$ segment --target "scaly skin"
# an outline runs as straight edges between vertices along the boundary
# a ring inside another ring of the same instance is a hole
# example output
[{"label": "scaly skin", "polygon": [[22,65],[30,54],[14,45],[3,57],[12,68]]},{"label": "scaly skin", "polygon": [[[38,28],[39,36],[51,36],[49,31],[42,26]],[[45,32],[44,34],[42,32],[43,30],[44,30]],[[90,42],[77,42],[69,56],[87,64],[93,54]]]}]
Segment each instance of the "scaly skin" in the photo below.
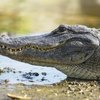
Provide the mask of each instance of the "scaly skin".
[{"label": "scaly skin", "polygon": [[0,54],[14,59],[32,64],[54,67],[68,75],[68,77],[84,79],[100,79],[100,49],[99,42],[100,40],[99,35],[100,31],[96,29],[92,28],[89,28],[85,26],[77,25],[72,25],[74,26],[68,25],[60,25],[58,28],[51,32],[47,34],[37,36],[9,37],[1,37],[0,40]]}]

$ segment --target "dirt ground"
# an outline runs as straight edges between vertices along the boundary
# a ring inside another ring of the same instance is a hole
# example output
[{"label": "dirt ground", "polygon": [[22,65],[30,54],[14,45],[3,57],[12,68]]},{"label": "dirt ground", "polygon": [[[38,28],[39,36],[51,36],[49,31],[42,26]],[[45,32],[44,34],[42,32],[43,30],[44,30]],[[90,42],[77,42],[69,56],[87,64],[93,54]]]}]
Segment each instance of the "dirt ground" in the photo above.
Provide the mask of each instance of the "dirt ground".
[{"label": "dirt ground", "polygon": [[29,86],[27,86],[22,84],[18,84],[12,85],[11,84],[3,83],[0,85],[0,100],[19,100],[20,99],[16,99],[11,99],[11,98],[7,96],[7,94],[14,95],[16,97],[20,96],[22,99],[21,98],[20,100],[25,100],[24,96],[25,97],[29,97],[31,99],[26,99],[27,100],[100,100],[100,87],[99,82],[95,81],[87,81],[79,80],[81,81],[77,80],[66,80],[60,83],[46,86],[33,85]]}]

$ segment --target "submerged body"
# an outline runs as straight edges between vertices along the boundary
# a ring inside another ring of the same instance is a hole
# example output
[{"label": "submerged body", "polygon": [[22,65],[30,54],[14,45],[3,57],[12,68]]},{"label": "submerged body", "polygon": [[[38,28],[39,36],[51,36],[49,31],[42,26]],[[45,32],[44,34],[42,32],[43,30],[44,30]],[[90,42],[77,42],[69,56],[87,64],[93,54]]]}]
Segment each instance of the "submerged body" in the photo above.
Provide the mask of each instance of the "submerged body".
[{"label": "submerged body", "polygon": [[0,37],[0,54],[3,55],[7,56],[14,59],[32,64],[36,64],[38,65],[54,67],[66,74],[68,75],[68,77],[84,79],[100,79],[100,42],[100,36],[99,38],[100,31],[96,29],[88,28],[84,26],[76,25],[70,26],[72,25],[60,25],[58,28],[51,32],[47,34],[36,36],[15,37]]}]

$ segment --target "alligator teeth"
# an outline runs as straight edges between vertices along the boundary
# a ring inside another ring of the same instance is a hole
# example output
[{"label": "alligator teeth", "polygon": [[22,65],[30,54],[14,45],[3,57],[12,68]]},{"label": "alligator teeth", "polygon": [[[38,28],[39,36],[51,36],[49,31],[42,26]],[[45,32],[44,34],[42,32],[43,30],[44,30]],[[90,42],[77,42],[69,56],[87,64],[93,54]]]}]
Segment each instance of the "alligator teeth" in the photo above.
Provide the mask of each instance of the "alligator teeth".
[{"label": "alligator teeth", "polygon": [[15,49],[11,49],[12,53],[13,52],[17,51]]},{"label": "alligator teeth", "polygon": [[28,47],[29,46],[24,46],[24,49],[27,49]]},{"label": "alligator teeth", "polygon": [[7,49],[10,54],[17,54],[16,51],[16,49],[12,49],[8,48]]},{"label": "alligator teeth", "polygon": [[15,56],[18,52],[16,51],[14,52]]},{"label": "alligator teeth", "polygon": [[4,46],[5,50],[7,47],[8,46]]},{"label": "alligator teeth", "polygon": [[32,46],[33,47],[29,47],[40,51],[48,51],[54,48],[50,47],[44,47]]},{"label": "alligator teeth", "polygon": [[2,45],[0,45],[0,48],[3,49],[7,50],[8,52],[8,53],[12,54],[16,54],[23,51],[23,50],[30,49],[35,49],[40,51],[44,51],[42,52],[51,50],[55,47],[40,47],[36,45],[31,45],[33,46],[29,45],[26,45],[22,47],[16,48],[9,47]]},{"label": "alligator teeth", "polygon": [[7,48],[5,49],[10,50],[10,48]]},{"label": "alligator teeth", "polygon": [[19,49],[16,49],[16,51],[20,51],[19,52],[23,50],[21,48],[17,48]]},{"label": "alligator teeth", "polygon": [[2,45],[0,45],[0,48],[2,48]]},{"label": "alligator teeth", "polygon": [[4,44],[3,46],[2,44],[2,48],[5,48]]},{"label": "alligator teeth", "polygon": [[38,51],[39,47],[37,46],[33,46],[29,48],[37,49]]},{"label": "alligator teeth", "polygon": [[36,47],[34,48],[38,50],[39,49],[37,45]]},{"label": "alligator teeth", "polygon": [[9,53],[13,54],[14,52],[13,53],[12,49],[9,49]]},{"label": "alligator teeth", "polygon": [[1,45],[0,45],[0,48],[4,49],[5,48],[6,50],[7,46]]},{"label": "alligator teeth", "polygon": [[3,45],[1,45],[1,48],[5,48],[5,46]]}]

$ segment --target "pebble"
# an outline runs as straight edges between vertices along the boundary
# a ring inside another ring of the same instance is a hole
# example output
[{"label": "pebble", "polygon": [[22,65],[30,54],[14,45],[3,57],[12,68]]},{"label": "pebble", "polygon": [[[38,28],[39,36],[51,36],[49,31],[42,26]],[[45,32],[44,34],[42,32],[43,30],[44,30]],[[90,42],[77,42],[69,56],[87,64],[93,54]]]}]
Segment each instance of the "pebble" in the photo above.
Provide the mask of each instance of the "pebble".
[{"label": "pebble", "polygon": [[45,72],[40,73],[45,76],[48,74]]}]

